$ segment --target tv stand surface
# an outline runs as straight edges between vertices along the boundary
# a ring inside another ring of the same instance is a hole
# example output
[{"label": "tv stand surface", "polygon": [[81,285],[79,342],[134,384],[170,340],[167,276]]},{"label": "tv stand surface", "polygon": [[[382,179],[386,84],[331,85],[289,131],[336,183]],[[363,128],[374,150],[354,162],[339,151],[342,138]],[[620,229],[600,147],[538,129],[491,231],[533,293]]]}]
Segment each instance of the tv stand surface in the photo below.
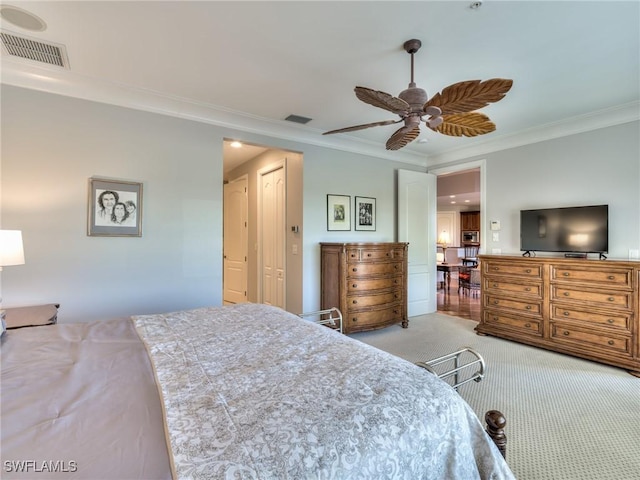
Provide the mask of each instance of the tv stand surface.
[{"label": "tv stand surface", "polygon": [[476,328],[476,333],[491,335],[627,369],[633,375],[640,377],[640,262],[611,260],[606,262],[590,261],[582,259],[538,257],[525,258],[518,256],[480,255],[482,287],[481,319]]}]

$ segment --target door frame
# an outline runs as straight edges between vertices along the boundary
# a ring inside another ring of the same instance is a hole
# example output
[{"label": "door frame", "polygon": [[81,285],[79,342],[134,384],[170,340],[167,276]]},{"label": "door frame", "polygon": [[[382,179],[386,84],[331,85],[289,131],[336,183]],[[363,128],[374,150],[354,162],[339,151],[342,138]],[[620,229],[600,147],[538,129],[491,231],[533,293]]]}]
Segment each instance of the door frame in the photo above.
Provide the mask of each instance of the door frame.
[{"label": "door frame", "polygon": [[[486,159],[480,159],[478,160],[441,167],[428,169],[428,173],[432,173],[437,176],[479,168],[480,174],[480,215],[481,221],[487,224],[486,219]],[[485,226],[481,226],[480,233],[480,249],[479,253],[486,253],[487,227]]]}]

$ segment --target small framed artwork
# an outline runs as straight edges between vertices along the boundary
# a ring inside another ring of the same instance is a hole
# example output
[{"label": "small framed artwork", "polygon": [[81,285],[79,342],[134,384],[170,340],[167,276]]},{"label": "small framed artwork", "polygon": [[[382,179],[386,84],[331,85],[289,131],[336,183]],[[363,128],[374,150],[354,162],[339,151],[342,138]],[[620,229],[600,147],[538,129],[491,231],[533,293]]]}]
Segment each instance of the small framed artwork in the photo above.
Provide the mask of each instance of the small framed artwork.
[{"label": "small framed artwork", "polygon": [[337,195],[327,194],[327,231],[347,231],[351,230],[350,196],[346,195]]},{"label": "small framed artwork", "polygon": [[376,231],[376,199],[368,197],[361,197],[355,196],[355,205],[356,217],[355,230],[362,231]]},{"label": "small framed artwork", "polygon": [[142,233],[142,183],[97,178],[91,177],[89,181],[88,216],[88,236],[123,236],[140,237]]}]

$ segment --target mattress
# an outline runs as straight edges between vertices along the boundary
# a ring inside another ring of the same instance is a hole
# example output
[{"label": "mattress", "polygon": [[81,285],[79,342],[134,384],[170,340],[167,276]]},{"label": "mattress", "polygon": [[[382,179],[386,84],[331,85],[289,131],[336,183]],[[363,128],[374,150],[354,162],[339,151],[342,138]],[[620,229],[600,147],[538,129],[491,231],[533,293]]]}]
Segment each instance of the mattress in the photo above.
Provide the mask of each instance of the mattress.
[{"label": "mattress", "polygon": [[448,384],[419,367],[329,329],[267,305],[245,304],[226,307],[215,307],[81,324],[62,324],[9,331],[2,341],[1,440],[2,478],[155,479],[419,479],[511,479],[513,474],[469,406]]}]

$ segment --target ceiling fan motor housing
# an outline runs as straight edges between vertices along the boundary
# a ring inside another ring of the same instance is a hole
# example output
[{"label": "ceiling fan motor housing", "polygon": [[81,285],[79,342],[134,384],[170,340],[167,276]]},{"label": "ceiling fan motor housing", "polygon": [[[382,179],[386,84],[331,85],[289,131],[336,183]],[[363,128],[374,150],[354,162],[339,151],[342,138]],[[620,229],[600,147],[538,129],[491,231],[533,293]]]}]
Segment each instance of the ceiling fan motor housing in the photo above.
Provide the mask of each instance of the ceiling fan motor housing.
[{"label": "ceiling fan motor housing", "polygon": [[426,102],[428,98],[426,91],[420,88],[415,87],[410,85],[408,89],[402,91],[398,96],[399,98],[403,100],[409,104],[411,113],[423,113],[423,107]]}]

